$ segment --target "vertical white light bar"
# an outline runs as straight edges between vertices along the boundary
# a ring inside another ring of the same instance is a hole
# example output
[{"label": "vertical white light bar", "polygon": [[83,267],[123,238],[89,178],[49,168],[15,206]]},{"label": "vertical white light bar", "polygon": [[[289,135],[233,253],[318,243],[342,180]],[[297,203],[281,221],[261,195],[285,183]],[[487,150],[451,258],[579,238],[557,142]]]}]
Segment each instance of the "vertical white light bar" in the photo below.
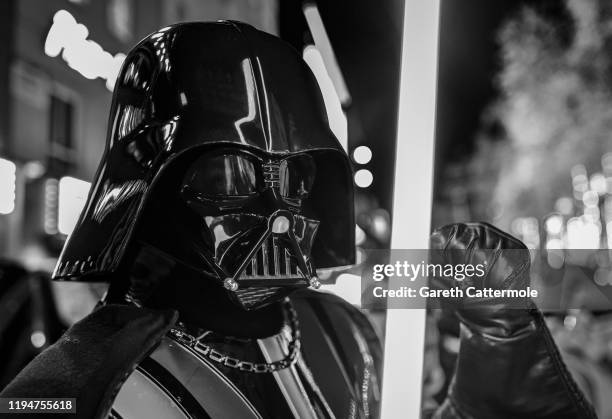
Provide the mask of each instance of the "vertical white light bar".
[{"label": "vertical white light bar", "polygon": [[16,192],[16,165],[11,161],[6,159],[0,158],[0,214],[11,214],[15,208]]},{"label": "vertical white light bar", "polygon": [[346,105],[351,102],[351,97],[347,87],[329,39],[328,35],[317,7],[315,3],[310,3],[306,2],[303,7],[303,12],[308,26],[314,41],[317,49],[320,53],[330,78],[333,84],[337,94],[342,104]]},{"label": "vertical white light bar", "polygon": [[329,122],[330,128],[348,154],[348,129],[346,116],[342,108],[341,102],[325,66],[322,56],[315,46],[309,45],[304,48],[303,55],[303,59],[308,65],[315,76],[322,94]]},{"label": "vertical white light bar", "polygon": [[[432,196],[436,92],[438,48],[439,0],[406,0],[404,14],[397,145],[396,154],[392,238],[391,245],[393,249],[427,249],[430,231]],[[383,419],[420,417],[425,321],[425,310],[409,309],[396,309],[387,311],[384,363],[382,414]]]},{"label": "vertical white light bar", "polygon": [[88,182],[69,176],[65,176],[59,180],[58,201],[58,222],[57,227],[59,232],[66,235],[70,234],[74,228],[77,222],[81,212],[85,204],[91,184]]}]

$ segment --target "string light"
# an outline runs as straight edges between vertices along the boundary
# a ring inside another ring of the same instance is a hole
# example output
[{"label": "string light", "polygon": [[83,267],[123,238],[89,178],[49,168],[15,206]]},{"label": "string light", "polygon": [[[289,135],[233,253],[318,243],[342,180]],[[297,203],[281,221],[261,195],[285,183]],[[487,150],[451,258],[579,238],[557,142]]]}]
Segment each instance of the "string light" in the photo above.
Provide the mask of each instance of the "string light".
[{"label": "string light", "polygon": [[119,53],[112,55],[95,42],[87,39],[89,31],[85,25],[78,23],[72,15],[66,10],[60,10],[53,16],[53,23],[46,37],[44,48],[45,54],[50,57],[56,57],[61,54],[62,59],[72,68],[88,79],[100,78],[106,81],[106,88],[112,91],[118,74],[126,54]]}]

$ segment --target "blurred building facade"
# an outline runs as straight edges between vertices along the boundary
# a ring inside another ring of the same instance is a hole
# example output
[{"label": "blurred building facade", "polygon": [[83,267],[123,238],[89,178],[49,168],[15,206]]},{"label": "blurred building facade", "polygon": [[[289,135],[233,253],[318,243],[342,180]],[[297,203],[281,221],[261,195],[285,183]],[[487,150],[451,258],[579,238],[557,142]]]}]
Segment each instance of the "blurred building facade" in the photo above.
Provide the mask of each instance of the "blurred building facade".
[{"label": "blurred building facade", "polygon": [[[0,55],[0,179],[0,256],[30,260],[45,256],[52,259],[57,255],[65,239],[60,212],[80,212],[79,203],[85,200],[89,181],[93,178],[105,146],[106,129],[114,79],[125,53],[145,35],[163,26],[182,21],[228,19],[242,20],[271,33],[277,33],[277,0],[21,0],[7,0],[2,2],[0,17],[5,47]],[[60,202],[76,208],[60,209]],[[67,177],[70,182],[60,180]]]}]

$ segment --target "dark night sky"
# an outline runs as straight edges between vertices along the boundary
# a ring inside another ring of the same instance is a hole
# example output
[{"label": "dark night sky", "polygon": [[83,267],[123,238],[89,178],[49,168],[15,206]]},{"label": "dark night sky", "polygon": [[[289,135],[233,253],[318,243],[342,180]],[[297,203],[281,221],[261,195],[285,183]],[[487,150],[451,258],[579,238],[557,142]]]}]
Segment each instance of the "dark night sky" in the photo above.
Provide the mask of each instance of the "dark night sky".
[{"label": "dark night sky", "polygon": [[499,69],[497,33],[504,21],[513,15],[524,2],[513,0],[442,0],[440,22],[437,124],[437,156],[439,165],[451,160],[462,159],[472,151],[474,137],[478,129],[482,112],[498,93],[494,83],[494,75]]},{"label": "dark night sky", "polygon": [[479,129],[482,112],[492,103],[499,94],[495,85],[495,76],[500,69],[498,33],[504,23],[525,6],[534,7],[540,12],[549,15],[563,13],[563,0],[442,0],[440,20],[438,92],[436,133],[437,139],[437,154],[436,158],[437,174],[441,165],[467,158],[473,150],[475,137]]}]

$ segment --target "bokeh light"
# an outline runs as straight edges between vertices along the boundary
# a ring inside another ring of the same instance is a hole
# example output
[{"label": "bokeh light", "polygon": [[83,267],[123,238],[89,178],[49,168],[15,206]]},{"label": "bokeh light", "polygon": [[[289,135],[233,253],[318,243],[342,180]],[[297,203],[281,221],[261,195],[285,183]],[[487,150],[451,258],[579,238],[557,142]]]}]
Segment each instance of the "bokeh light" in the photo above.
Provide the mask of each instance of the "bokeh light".
[{"label": "bokeh light", "polygon": [[362,170],[359,170],[355,173],[354,178],[355,183],[358,187],[365,188],[369,187],[372,184],[373,180],[373,175],[369,170],[365,169],[360,169]]},{"label": "bokeh light", "polygon": [[370,162],[372,157],[372,152],[370,148],[366,146],[358,146],[360,147],[355,148],[353,152],[353,159],[356,163],[364,165]]}]

